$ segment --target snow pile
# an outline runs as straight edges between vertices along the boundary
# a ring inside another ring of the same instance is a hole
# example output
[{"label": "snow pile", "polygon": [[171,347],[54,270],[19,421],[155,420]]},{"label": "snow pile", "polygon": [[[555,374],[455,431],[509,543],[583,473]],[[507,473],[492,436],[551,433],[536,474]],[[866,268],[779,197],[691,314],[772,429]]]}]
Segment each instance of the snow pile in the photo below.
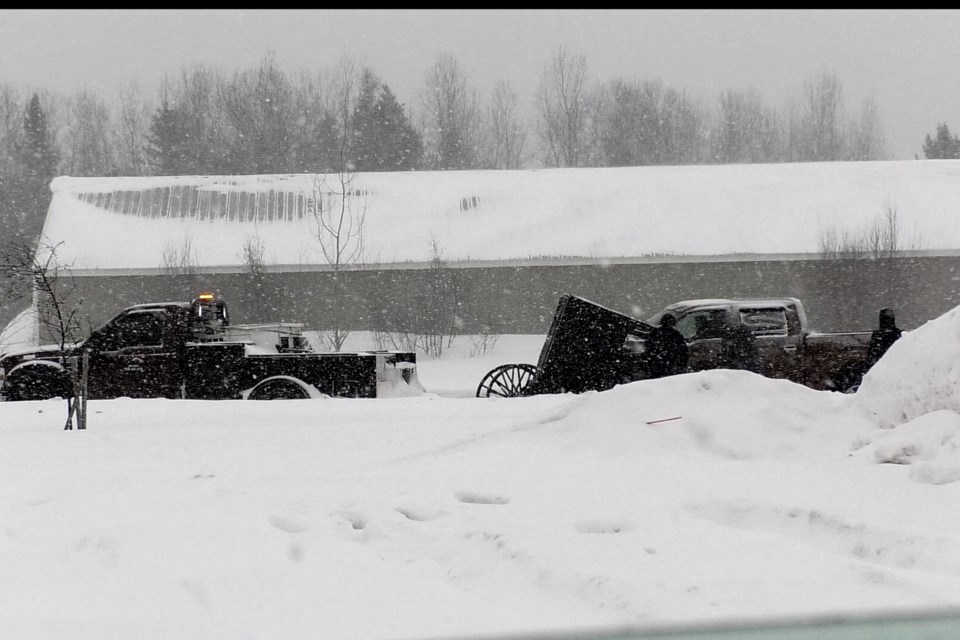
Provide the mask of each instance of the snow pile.
[{"label": "snow pile", "polygon": [[855,404],[884,430],[894,430],[875,434],[868,449],[876,462],[911,465],[909,476],[915,481],[931,484],[945,484],[960,481],[960,306],[902,336],[867,374],[855,398]]},{"label": "snow pile", "polygon": [[937,410],[921,416],[899,427],[892,433],[884,436],[874,444],[872,450],[875,462],[911,465],[909,476],[916,481],[931,484],[947,484],[960,480],[960,414],[947,410]]},{"label": "snow pile", "polygon": [[866,375],[857,394],[857,403],[883,428],[895,427],[928,413],[943,409],[960,413],[960,306],[903,335]]}]

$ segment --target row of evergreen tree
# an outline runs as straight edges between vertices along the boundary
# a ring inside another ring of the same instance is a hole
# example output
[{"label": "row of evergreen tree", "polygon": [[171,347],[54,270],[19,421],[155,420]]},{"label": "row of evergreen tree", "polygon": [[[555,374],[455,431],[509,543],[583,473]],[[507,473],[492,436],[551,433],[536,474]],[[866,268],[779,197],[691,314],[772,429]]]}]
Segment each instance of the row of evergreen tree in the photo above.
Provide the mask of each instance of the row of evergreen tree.
[{"label": "row of evergreen tree", "polygon": [[[523,168],[858,160],[881,160],[887,156],[878,105],[868,99],[852,118],[846,114],[840,80],[829,72],[805,81],[799,94],[782,109],[769,108],[755,91],[724,90],[711,109],[658,80],[615,79],[591,84],[585,58],[560,48],[547,63],[529,109],[523,110],[517,90],[501,81],[485,100],[470,86],[455,57],[441,53],[428,71],[415,113],[409,110],[374,71],[347,60],[313,74],[288,75],[268,53],[258,67],[229,74],[198,64],[164,80],[155,99],[146,98],[135,83],[121,89],[111,103],[85,90],[66,97],[49,91],[33,92],[25,101],[16,88],[0,84],[0,221],[6,237],[36,238],[49,198],[48,183],[54,176],[167,175],[219,175]],[[944,123],[935,142],[928,137],[925,151],[930,158],[957,152]]]}]

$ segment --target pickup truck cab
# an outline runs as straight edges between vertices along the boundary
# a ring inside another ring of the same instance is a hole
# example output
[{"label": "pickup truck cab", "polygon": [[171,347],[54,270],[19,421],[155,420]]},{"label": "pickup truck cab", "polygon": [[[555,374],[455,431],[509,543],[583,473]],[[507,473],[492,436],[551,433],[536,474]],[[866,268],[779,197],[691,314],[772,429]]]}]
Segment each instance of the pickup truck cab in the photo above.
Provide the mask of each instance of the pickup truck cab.
[{"label": "pickup truck cab", "polygon": [[788,379],[819,390],[854,391],[869,367],[867,355],[871,332],[818,333],[810,330],[802,302],[796,298],[776,298],[772,299],[702,299],[681,301],[668,306],[647,320],[650,325],[657,325],[664,314],[670,312],[677,317],[676,328],[685,336],[689,351],[689,371],[697,371],[721,367],[720,350],[723,334],[730,325],[739,324],[746,326],[755,336],[760,357],[761,374],[768,377]]}]

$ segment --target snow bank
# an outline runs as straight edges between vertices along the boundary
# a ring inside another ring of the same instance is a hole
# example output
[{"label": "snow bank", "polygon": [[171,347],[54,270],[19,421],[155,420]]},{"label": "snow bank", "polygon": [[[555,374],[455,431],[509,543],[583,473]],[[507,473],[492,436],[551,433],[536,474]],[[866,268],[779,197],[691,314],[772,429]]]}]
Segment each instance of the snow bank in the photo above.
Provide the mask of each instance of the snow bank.
[{"label": "snow bank", "polygon": [[946,410],[960,413],[960,306],[902,336],[866,375],[856,396],[856,404],[863,410],[882,428],[893,428],[935,411]]},{"label": "snow bank", "polygon": [[910,465],[909,477],[918,483],[940,485],[960,481],[960,306],[902,336],[867,374],[855,397],[854,404],[884,431],[874,434],[865,450],[874,462]]}]

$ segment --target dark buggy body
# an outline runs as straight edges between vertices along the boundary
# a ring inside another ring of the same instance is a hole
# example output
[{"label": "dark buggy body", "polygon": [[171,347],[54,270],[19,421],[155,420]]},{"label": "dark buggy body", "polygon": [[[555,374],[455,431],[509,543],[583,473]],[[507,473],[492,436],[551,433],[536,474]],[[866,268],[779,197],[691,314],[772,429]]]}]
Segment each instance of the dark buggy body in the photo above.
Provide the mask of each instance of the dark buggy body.
[{"label": "dark buggy body", "polygon": [[566,294],[561,297],[537,364],[503,364],[486,374],[477,390],[477,397],[511,397],[570,392],[579,393],[594,390],[607,390],[617,384],[638,379],[647,368],[644,362],[643,344],[654,327],[627,315],[612,310],[577,296]]}]

